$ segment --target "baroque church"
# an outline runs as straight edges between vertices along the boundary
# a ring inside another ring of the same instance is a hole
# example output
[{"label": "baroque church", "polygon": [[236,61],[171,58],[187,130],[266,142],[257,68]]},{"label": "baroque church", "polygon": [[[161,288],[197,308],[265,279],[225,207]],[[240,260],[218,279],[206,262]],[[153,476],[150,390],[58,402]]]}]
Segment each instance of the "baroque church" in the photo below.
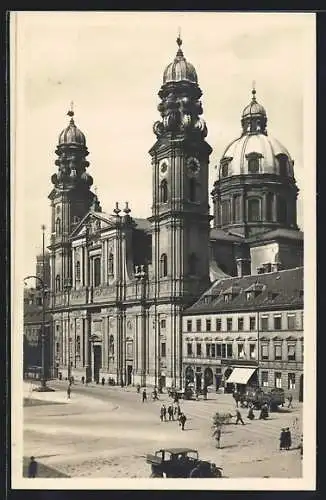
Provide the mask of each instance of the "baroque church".
[{"label": "baroque church", "polygon": [[[51,306],[53,317],[53,363],[60,375],[96,381],[112,379],[119,385],[133,384],[182,387],[182,319],[188,308],[217,280],[229,277],[261,274],[303,265],[303,235],[297,225],[296,207],[298,194],[291,156],[285,147],[267,134],[267,113],[252,90],[251,102],[244,108],[241,119],[241,135],[226,147],[217,169],[218,173],[211,192],[213,212],[210,216],[209,199],[209,159],[213,148],[206,142],[207,130],[200,98],[202,94],[194,66],[186,60],[182,48],[182,40],[178,36],[176,56],[163,72],[163,82],[158,94],[160,119],[154,123],[155,142],[149,151],[152,169],[152,199],[151,216],[146,219],[136,218],[127,203],[121,208],[117,203],[111,213],[103,212],[96,194],[91,191],[93,180],[88,171],[86,137],[76,126],[73,111],[69,111],[70,123],[59,135],[55,164],[58,170],[51,178],[53,188],[49,196],[52,214],[52,233],[49,247],[51,272]],[[165,365],[160,364],[160,354],[164,343]]]}]

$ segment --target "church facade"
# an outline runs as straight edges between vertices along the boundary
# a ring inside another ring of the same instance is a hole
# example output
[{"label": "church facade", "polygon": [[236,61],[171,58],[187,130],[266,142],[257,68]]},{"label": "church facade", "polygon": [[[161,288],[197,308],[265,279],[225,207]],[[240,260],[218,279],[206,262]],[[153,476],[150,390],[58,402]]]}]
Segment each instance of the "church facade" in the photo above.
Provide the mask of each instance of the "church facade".
[{"label": "church facade", "polygon": [[91,190],[93,180],[88,171],[86,137],[76,126],[72,110],[69,125],[60,133],[56,153],[57,172],[51,177],[53,188],[49,196],[52,213],[52,230],[50,247],[51,283],[51,307],[53,318],[54,365],[63,376],[84,377],[88,380],[112,379],[120,385],[134,384],[164,386],[183,386],[182,343],[183,317],[190,306],[217,280],[233,276],[241,276],[300,266],[303,258],[303,237],[296,224],[296,201],[298,190],[294,179],[293,162],[288,152],[278,141],[270,139],[266,130],[267,117],[264,108],[256,101],[255,92],[242,117],[242,135],[227,148],[221,160],[218,177],[211,192],[215,215],[210,216],[208,178],[211,147],[206,141],[207,129],[200,99],[202,95],[195,67],[185,59],[178,37],[178,51],[173,61],[164,71],[158,108],[161,118],[154,125],[155,142],[149,151],[152,168],[152,214],[147,220],[134,217],[128,204],[121,208],[116,204],[111,213],[104,212],[96,195]]}]

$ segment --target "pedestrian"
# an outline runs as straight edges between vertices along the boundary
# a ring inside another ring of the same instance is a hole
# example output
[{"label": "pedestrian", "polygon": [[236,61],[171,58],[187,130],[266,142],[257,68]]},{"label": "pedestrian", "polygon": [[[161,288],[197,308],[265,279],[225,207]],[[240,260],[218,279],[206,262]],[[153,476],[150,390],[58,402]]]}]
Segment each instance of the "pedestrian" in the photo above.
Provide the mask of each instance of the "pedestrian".
[{"label": "pedestrian", "polygon": [[285,429],[284,427],[281,431],[279,441],[280,439],[280,450],[281,450],[285,449],[286,443],[286,438]]},{"label": "pedestrian", "polygon": [[140,384],[137,384],[136,388],[137,390],[138,395],[140,392],[140,387],[141,389]]},{"label": "pedestrian", "polygon": [[207,400],[207,396],[208,392],[207,386],[204,386],[203,393],[204,399]]},{"label": "pedestrian", "polygon": [[288,426],[285,431],[285,449],[288,450],[291,448],[292,443],[292,439],[291,432]]},{"label": "pedestrian", "polygon": [[293,398],[292,394],[289,394],[288,399],[287,397],[288,401],[288,408],[293,408],[292,403]]},{"label": "pedestrian", "polygon": [[299,443],[300,454],[301,460],[303,457],[303,437],[301,434],[300,445]]},{"label": "pedestrian", "polygon": [[182,430],[184,430],[184,427],[187,419],[184,413],[181,413],[180,417],[179,418],[179,422],[181,426]]},{"label": "pedestrian", "polygon": [[217,443],[217,448],[220,448],[221,431],[221,428],[219,427],[214,431],[214,435]]},{"label": "pedestrian", "polygon": [[239,401],[240,397],[238,392],[236,391],[234,391],[233,394],[234,399],[236,403],[236,407],[238,408]]},{"label": "pedestrian", "polygon": [[163,408],[163,416],[165,422],[167,420],[166,416],[167,410],[166,411],[166,407],[163,403],[162,410]]},{"label": "pedestrian", "polygon": [[83,385],[85,382],[85,378],[83,375],[81,379],[82,383]]},{"label": "pedestrian", "polygon": [[31,458],[30,456],[30,462],[28,468],[28,477],[30,478],[34,478],[37,476],[38,464],[35,459],[33,455]]},{"label": "pedestrian", "polygon": [[243,424],[241,425],[245,425],[242,418],[241,414],[239,410],[236,410],[236,420],[235,424],[239,424],[237,423],[240,422]]},{"label": "pedestrian", "polygon": [[252,406],[251,408],[250,406],[249,411],[247,417],[248,419],[253,420],[255,417],[253,410]]},{"label": "pedestrian", "polygon": [[153,400],[159,400],[158,395],[157,389],[155,386],[153,393]]},{"label": "pedestrian", "polygon": [[163,405],[160,410],[160,418],[161,422],[163,422],[164,416],[164,405]]},{"label": "pedestrian", "polygon": [[67,392],[67,398],[70,399],[71,395],[71,387],[72,386],[68,385]]},{"label": "pedestrian", "polygon": [[264,420],[268,418],[269,414],[268,413],[268,408],[267,404],[264,404],[261,409],[261,410],[260,414],[259,419],[264,419]]},{"label": "pedestrian", "polygon": [[174,420],[173,415],[173,408],[170,404],[167,411],[168,412],[169,420],[169,421]]},{"label": "pedestrian", "polygon": [[105,384],[105,379],[103,376],[101,381],[102,385],[103,387]]},{"label": "pedestrian", "polygon": [[199,398],[199,391],[200,390],[196,389],[196,399],[198,402]]},{"label": "pedestrian", "polygon": [[145,403],[143,402],[147,401],[147,394],[145,389],[144,388],[142,395],[142,402]]}]

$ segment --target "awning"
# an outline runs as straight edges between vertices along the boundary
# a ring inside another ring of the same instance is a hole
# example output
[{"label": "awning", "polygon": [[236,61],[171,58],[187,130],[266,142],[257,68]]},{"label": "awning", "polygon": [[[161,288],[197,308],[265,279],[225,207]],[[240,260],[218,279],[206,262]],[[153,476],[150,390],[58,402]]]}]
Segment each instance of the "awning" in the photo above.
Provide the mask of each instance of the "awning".
[{"label": "awning", "polygon": [[246,384],[250,378],[256,370],[256,368],[252,368],[238,367],[239,368],[234,368],[231,374],[228,378],[226,382],[229,383]]}]

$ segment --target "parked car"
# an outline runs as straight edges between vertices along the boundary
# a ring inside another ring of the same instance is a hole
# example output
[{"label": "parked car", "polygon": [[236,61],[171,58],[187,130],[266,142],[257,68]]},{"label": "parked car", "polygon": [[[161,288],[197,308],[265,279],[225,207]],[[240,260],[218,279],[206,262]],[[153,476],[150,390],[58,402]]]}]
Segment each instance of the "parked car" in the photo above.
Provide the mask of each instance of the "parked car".
[{"label": "parked car", "polygon": [[178,390],[174,388],[168,388],[168,395],[173,398],[178,397],[176,398],[181,399],[188,400],[193,399],[194,395],[194,392],[192,388],[190,387],[188,387],[182,390]]},{"label": "parked car", "polygon": [[260,409],[265,403],[271,410],[275,410],[279,405],[283,405],[285,401],[285,393],[283,389],[274,388],[267,392],[260,388],[248,388],[245,393],[240,396],[240,403],[242,407],[252,407],[256,409]]},{"label": "parked car", "polygon": [[156,451],[155,454],[148,454],[146,457],[146,462],[151,465],[151,477],[156,478],[217,478],[222,477],[222,468],[218,467],[213,463],[208,461],[200,460],[197,450],[186,448],[170,448]]}]

